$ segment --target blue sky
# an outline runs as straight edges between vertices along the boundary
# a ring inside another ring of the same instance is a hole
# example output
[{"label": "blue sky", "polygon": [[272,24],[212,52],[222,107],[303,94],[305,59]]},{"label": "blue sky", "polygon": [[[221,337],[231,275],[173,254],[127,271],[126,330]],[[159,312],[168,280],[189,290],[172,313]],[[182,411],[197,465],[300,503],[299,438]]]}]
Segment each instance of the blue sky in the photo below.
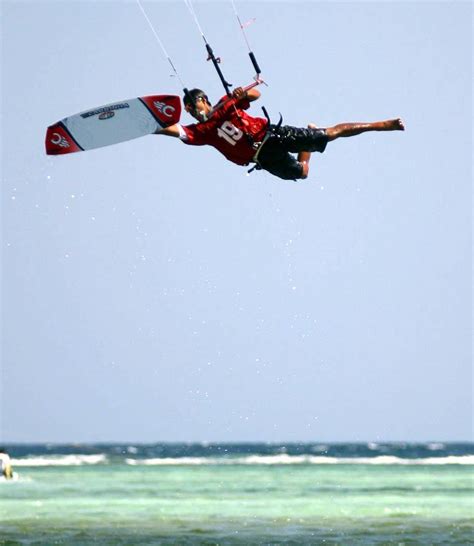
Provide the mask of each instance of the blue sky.
[{"label": "blue sky", "polygon": [[[103,149],[62,157],[44,155],[44,136],[47,125],[79,111],[113,101],[156,93],[182,93],[136,2],[2,2],[2,414],[1,441],[262,441],[467,440],[472,434],[471,346],[472,4],[463,2],[235,2],[243,20],[256,20],[246,31],[269,87],[262,87],[261,101],[276,120],[281,111],[285,123],[304,126],[310,121],[326,127],[344,121],[372,121],[401,116],[407,127],[406,133],[372,133],[331,143],[324,155],[314,154],[309,179],[297,183],[281,181],[261,172],[246,176],[246,170],[227,162],[214,149],[184,147],[178,140],[151,136]],[[142,2],[186,85],[205,88],[214,100],[223,93],[184,1]],[[230,2],[194,2],[200,23],[232,84],[248,84],[254,74]],[[250,111],[261,116],[258,102]]]}]

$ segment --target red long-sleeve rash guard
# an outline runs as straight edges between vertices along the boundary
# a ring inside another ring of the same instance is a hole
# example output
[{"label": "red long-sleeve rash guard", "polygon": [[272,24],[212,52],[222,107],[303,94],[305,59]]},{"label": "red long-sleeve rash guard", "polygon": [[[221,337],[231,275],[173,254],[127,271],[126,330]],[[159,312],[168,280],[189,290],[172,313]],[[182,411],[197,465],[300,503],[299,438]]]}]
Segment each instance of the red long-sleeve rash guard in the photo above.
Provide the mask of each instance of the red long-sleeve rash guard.
[{"label": "red long-sleeve rash guard", "polygon": [[214,112],[208,121],[182,126],[184,133],[181,140],[186,144],[199,146],[209,145],[215,148],[229,160],[239,165],[248,165],[252,160],[255,154],[255,149],[252,144],[263,140],[268,123],[267,119],[249,116],[245,111],[251,105],[247,99],[239,101],[239,107],[236,107],[237,100],[231,98],[226,104]]}]

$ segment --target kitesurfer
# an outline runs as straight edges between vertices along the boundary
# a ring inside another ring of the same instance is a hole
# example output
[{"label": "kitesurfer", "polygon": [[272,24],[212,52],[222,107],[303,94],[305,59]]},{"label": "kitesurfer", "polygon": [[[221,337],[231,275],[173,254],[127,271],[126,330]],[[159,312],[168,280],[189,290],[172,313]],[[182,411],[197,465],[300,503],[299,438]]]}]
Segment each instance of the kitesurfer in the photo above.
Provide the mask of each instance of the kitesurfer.
[{"label": "kitesurfer", "polygon": [[404,130],[404,123],[399,119],[367,123],[344,123],[325,128],[318,128],[313,123],[304,128],[271,124],[266,118],[249,116],[246,111],[252,102],[260,98],[260,92],[254,87],[248,90],[238,87],[233,92],[231,98],[223,97],[213,108],[204,90],[196,89],[187,92],[183,99],[185,110],[199,122],[184,126],[177,124],[157,131],[156,133],[180,138],[185,144],[198,146],[209,145],[217,149],[229,160],[239,165],[246,166],[254,162],[256,169],[263,169],[282,179],[304,179],[308,176],[311,153],[315,151],[324,152],[328,142],[344,137],[354,136],[369,131],[387,131]]}]

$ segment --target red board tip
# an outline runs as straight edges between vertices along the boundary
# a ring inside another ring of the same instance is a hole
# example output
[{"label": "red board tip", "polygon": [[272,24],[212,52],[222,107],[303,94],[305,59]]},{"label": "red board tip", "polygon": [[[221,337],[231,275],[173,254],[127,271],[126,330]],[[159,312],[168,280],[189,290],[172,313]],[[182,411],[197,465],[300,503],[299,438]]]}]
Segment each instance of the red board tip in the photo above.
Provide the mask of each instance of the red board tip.
[{"label": "red board tip", "polygon": [[74,140],[62,124],[58,123],[48,127],[45,140],[46,155],[60,155],[82,151],[82,149]]}]

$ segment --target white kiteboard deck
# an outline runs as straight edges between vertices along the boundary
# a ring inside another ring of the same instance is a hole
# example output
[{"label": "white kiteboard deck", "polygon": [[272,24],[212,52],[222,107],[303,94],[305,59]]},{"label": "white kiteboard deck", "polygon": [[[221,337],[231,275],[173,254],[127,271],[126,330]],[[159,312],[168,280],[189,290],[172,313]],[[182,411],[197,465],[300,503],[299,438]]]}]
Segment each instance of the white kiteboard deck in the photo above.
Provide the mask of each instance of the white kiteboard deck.
[{"label": "white kiteboard deck", "polygon": [[48,127],[45,142],[47,155],[56,155],[65,154],[88,150],[119,143],[154,133],[158,129],[165,128],[178,122],[181,114],[181,104],[179,96],[169,95],[155,95],[136,98],[113,103],[88,110],[66,118]]}]

